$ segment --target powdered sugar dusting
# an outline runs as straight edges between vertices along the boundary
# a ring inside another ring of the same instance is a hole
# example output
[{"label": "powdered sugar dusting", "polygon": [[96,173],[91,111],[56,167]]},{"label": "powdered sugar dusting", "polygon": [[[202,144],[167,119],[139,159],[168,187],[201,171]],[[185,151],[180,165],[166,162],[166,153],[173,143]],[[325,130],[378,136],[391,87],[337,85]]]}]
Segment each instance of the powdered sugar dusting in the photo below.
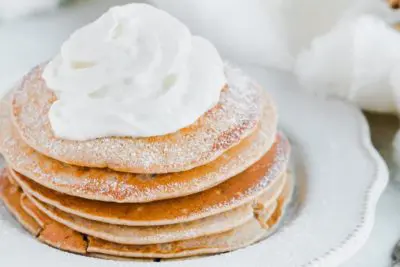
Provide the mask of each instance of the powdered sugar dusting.
[{"label": "powdered sugar dusting", "polygon": [[79,142],[59,139],[53,135],[48,118],[48,111],[52,103],[56,100],[56,96],[47,88],[41,77],[43,66],[39,66],[34,69],[24,78],[13,99],[13,115],[14,121],[23,139],[31,146],[45,155],[67,163],[92,167],[107,167],[120,171],[142,173],[162,173],[182,171],[211,162],[225,151],[236,145],[243,139],[255,131],[262,115],[262,92],[242,72],[231,67],[226,67],[226,74],[228,81],[228,85],[221,93],[220,102],[203,116],[194,124],[173,134],[164,136],[145,138],[121,138],[111,137]]}]

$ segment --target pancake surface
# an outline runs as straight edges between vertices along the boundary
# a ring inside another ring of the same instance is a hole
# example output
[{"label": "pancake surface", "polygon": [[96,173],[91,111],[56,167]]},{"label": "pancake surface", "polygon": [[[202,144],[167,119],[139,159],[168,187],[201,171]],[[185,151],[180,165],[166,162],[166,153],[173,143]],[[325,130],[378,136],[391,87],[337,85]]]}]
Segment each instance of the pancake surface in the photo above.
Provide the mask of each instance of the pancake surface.
[{"label": "pancake surface", "polygon": [[106,167],[119,171],[141,173],[165,173],[182,171],[206,164],[212,161],[255,131],[261,119],[263,105],[270,110],[270,119],[271,129],[276,129],[277,121],[275,108],[269,97],[264,102],[261,90],[239,71],[229,67],[225,68],[229,86],[221,91],[220,101],[216,106],[201,117],[196,123],[173,134],[148,138],[122,138],[110,137],[78,142],[74,141],[58,139],[53,135],[48,117],[48,112],[51,105],[57,99],[53,92],[47,88],[41,76],[43,65],[33,69],[23,80],[13,97],[12,106],[12,115],[16,126],[24,141],[39,152],[63,162],[75,165],[91,167]]},{"label": "pancake surface", "polygon": [[145,202],[178,197],[200,192],[218,184],[245,170],[262,157],[273,145],[276,131],[270,123],[271,115],[269,110],[265,108],[263,117],[260,123],[260,128],[240,142],[237,146],[230,149],[211,163],[183,172],[177,173],[148,175],[144,174],[122,173],[109,169],[87,168],[66,164],[43,155],[24,143],[19,134],[10,121],[10,106],[4,101],[0,106],[0,150],[8,163],[12,168],[40,184],[57,191],[84,198],[96,200],[116,202]]}]

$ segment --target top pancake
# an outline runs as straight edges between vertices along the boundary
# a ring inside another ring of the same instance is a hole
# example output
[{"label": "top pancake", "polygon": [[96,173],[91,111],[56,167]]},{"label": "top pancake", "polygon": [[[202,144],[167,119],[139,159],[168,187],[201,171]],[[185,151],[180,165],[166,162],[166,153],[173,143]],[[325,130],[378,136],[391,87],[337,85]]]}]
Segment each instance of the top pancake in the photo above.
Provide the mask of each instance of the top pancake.
[{"label": "top pancake", "polygon": [[116,137],[109,137],[83,141],[76,141],[61,139],[54,136],[48,117],[48,112],[53,102],[57,100],[56,95],[48,88],[41,76],[44,66],[38,66],[25,76],[14,94],[12,102],[12,112],[13,120],[22,138],[29,146],[50,157],[69,164],[90,167],[107,167],[118,171],[140,173],[164,173],[185,171],[211,162],[227,150],[233,147],[256,130],[262,116],[263,104],[269,109],[269,122],[272,129],[276,129],[277,121],[275,108],[270,98],[264,98],[261,90],[238,70],[226,67],[228,86],[222,90],[219,103],[201,117],[193,124],[177,132],[163,136],[144,138]]}]

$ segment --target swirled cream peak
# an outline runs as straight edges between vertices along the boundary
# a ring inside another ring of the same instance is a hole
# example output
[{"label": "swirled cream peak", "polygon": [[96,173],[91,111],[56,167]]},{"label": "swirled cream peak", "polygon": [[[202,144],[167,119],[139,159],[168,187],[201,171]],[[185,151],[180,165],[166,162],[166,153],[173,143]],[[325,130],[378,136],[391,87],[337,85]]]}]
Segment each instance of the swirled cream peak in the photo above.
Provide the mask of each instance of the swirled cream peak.
[{"label": "swirled cream peak", "polygon": [[58,99],[52,105],[49,112],[50,123],[55,135],[61,138],[73,140],[83,140],[111,136],[120,136],[143,137],[162,135],[174,132],[191,124],[218,102],[221,90],[226,83],[223,63],[215,47],[204,38],[192,35],[187,27],[178,20],[165,12],[146,4],[131,4],[112,8],[98,19],[73,33],[63,45],[59,54],[44,68],[43,77],[48,87],[56,93]]}]

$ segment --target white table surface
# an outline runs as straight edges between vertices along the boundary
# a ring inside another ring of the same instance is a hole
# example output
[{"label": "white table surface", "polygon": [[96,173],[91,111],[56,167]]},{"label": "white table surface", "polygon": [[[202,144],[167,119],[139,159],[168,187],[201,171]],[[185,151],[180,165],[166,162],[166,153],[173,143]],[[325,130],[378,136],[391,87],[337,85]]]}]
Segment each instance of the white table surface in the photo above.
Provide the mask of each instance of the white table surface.
[{"label": "white table surface", "polygon": [[[77,3],[72,6],[47,14],[16,21],[0,23],[0,95],[32,67],[38,63],[46,60],[56,53],[60,45],[66,38],[72,30],[92,20],[105,11],[112,4],[133,2],[124,0],[112,1],[108,0],[97,0],[90,3]],[[400,237],[400,183],[393,178],[378,204],[375,226],[368,242],[351,260],[342,266],[347,267],[385,267],[390,266],[390,256],[392,248]],[[374,143],[388,161],[392,171],[392,176],[396,175],[396,170],[391,163],[391,142],[394,133],[399,126],[397,118],[384,116],[371,115],[367,116],[371,124]]]}]

